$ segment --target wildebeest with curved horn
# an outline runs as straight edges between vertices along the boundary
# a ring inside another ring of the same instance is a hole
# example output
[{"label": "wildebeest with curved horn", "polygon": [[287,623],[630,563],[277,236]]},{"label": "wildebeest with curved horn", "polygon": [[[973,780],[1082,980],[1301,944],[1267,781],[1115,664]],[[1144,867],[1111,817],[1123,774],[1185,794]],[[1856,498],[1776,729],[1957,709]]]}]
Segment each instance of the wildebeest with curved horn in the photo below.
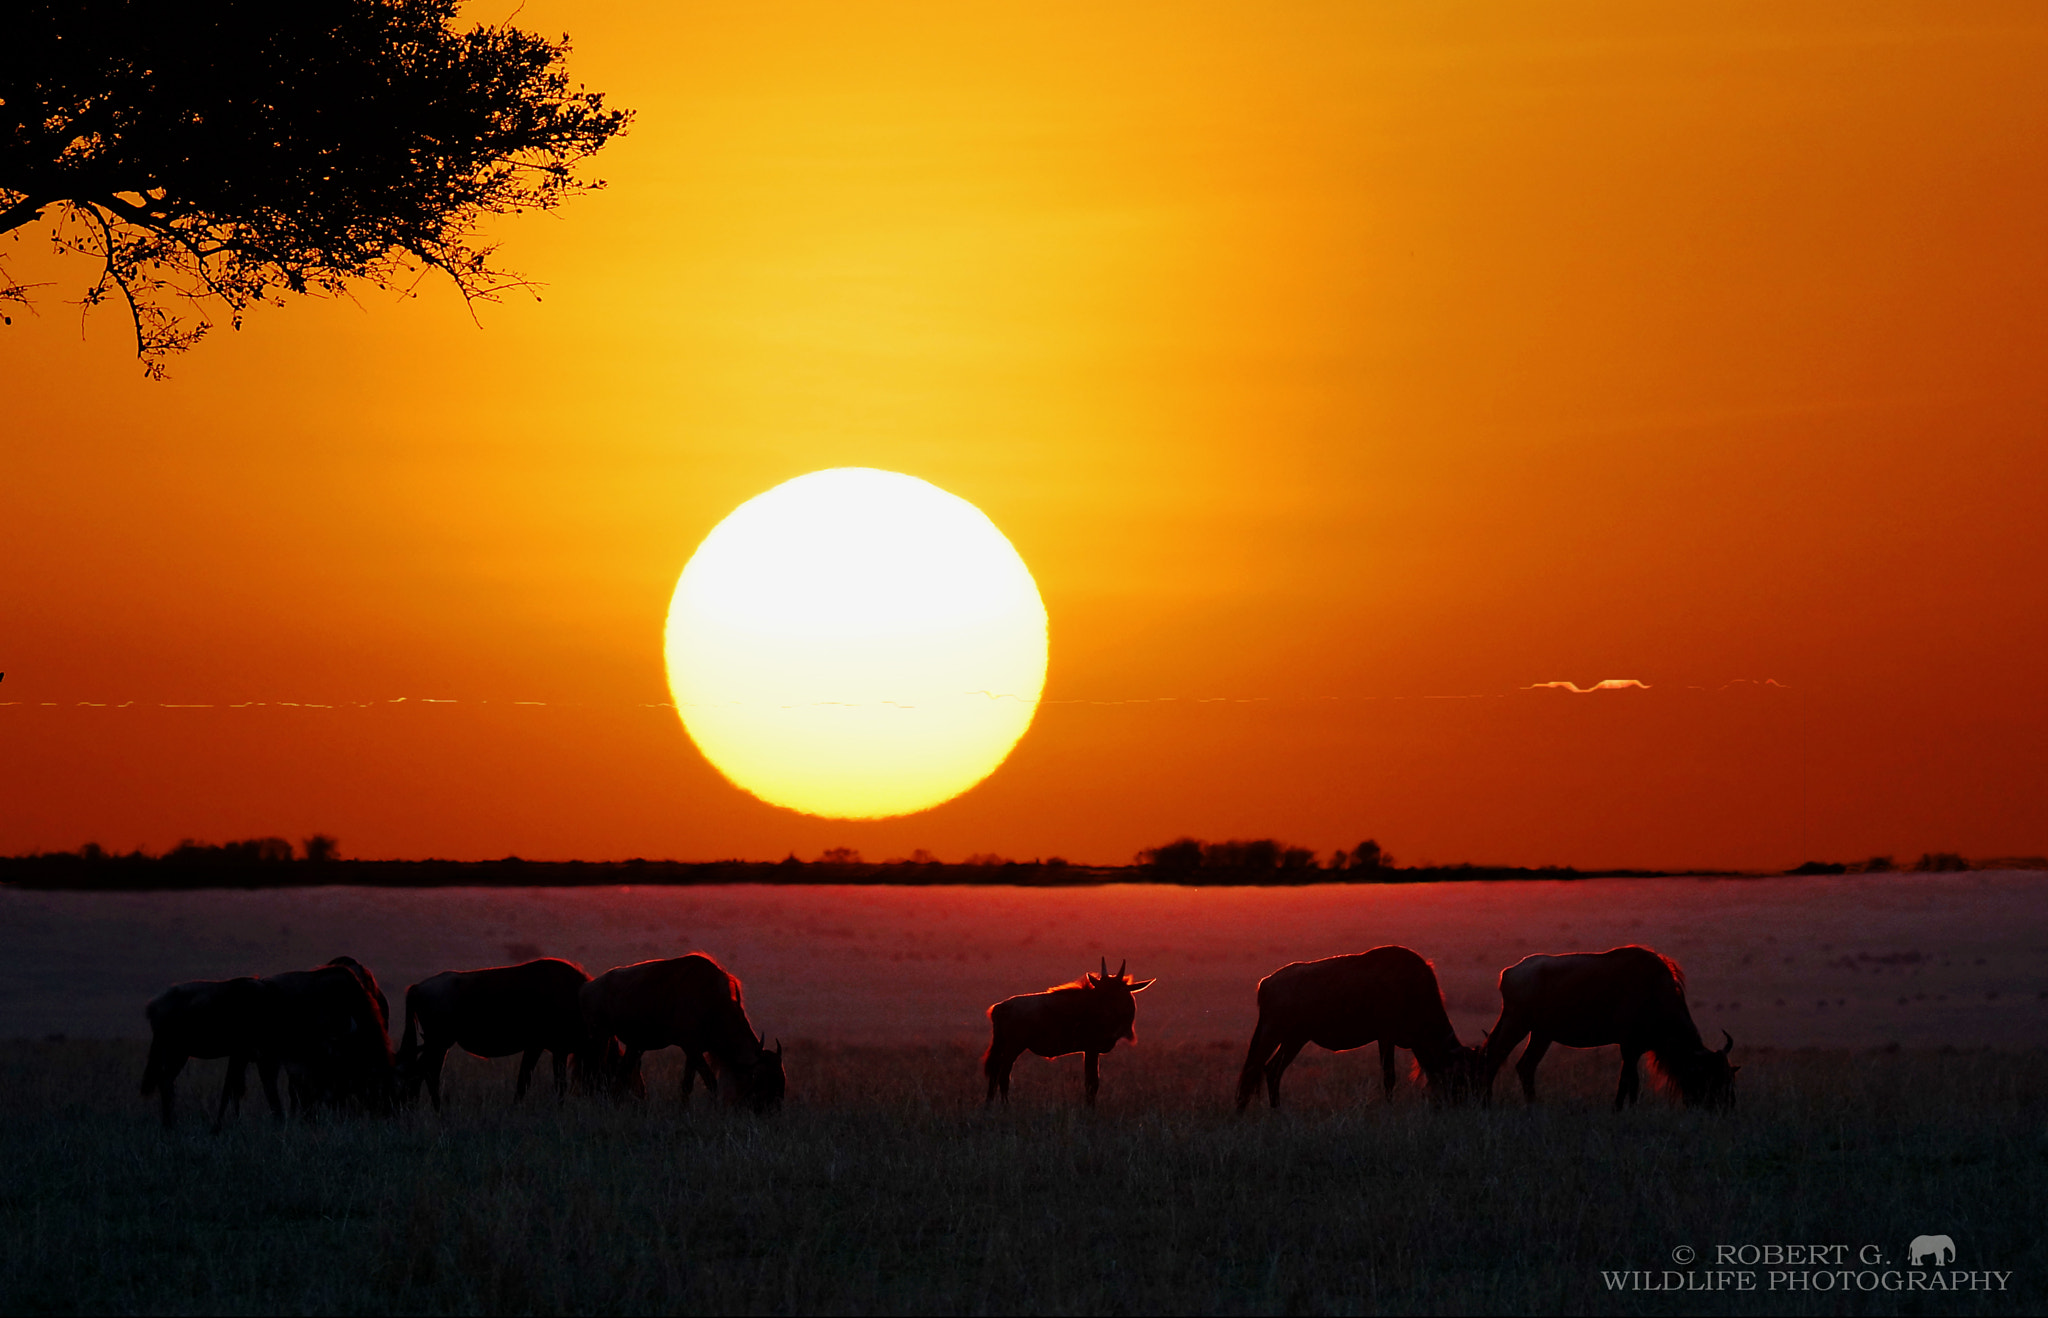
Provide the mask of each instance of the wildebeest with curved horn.
[{"label": "wildebeest with curved horn", "polygon": [[542,958],[521,964],[468,971],[444,971],[410,986],[406,991],[403,1035],[397,1059],[398,1078],[414,1101],[423,1081],[437,1112],[441,1106],[440,1080],[447,1053],[455,1045],[480,1058],[522,1055],[515,1090],[515,1100],[523,1098],[542,1052],[551,1052],[558,1098],[568,1090],[568,1063],[582,1042],[579,992],[591,978],[581,967],[562,959]]},{"label": "wildebeest with curved horn", "polygon": [[388,1109],[393,1093],[393,1056],[387,1031],[388,1007],[369,972],[349,957],[310,970],[286,972],[261,979],[268,993],[264,1031],[257,1057],[259,1074],[274,1114],[283,1115],[275,1080],[282,1069],[291,1081],[294,1107],[309,1116],[313,1101],[360,1102],[377,1110]]},{"label": "wildebeest with curved horn", "polygon": [[249,976],[222,981],[194,981],[173,986],[146,1005],[153,1037],[140,1088],[143,1096],[159,1095],[162,1124],[167,1130],[175,1125],[175,1081],[189,1058],[228,1058],[228,1063],[212,1129],[220,1131],[229,1102],[238,1105],[246,1090],[246,1065],[257,1058],[271,1021],[269,992],[260,980]]},{"label": "wildebeest with curved horn", "polygon": [[1431,1099],[1463,1101],[1483,1076],[1483,1052],[1460,1044],[1445,1009],[1439,984],[1429,962],[1405,946],[1385,946],[1368,951],[1285,965],[1258,982],[1259,1017],[1239,1080],[1237,1106],[1240,1113],[1250,1104],[1263,1076],[1272,1106],[1278,1107],[1281,1079],[1302,1048],[1312,1042],[1331,1051],[1345,1051],[1378,1041],[1384,1094],[1390,1101],[1396,1083],[1395,1048],[1407,1048],[1415,1055]]},{"label": "wildebeest with curved horn", "polygon": [[1106,957],[1101,960],[1101,972],[1036,993],[1014,996],[987,1008],[993,1035],[983,1059],[988,1103],[1000,1094],[1006,1104],[1013,1063],[1027,1050],[1048,1059],[1079,1052],[1084,1054],[1085,1103],[1093,1107],[1099,1088],[1099,1058],[1122,1040],[1135,1041],[1133,995],[1155,981],[1134,982],[1127,973],[1127,960],[1113,976],[1107,971]]},{"label": "wildebeest with curved horn", "polygon": [[584,1054],[592,1058],[609,1057],[609,1041],[615,1038],[624,1049],[623,1058],[611,1064],[616,1086],[642,1092],[641,1059],[648,1050],[677,1046],[685,1052],[684,1096],[705,1055],[734,1080],[733,1096],[756,1111],[771,1111],[783,1101],[786,1083],[780,1042],[771,1051],[746,1017],[741,982],[706,954],[695,954],[616,967],[580,986],[579,997]]},{"label": "wildebeest with curved horn", "polygon": [[1552,1042],[1580,1048],[1619,1044],[1622,1065],[1614,1109],[1636,1102],[1639,1092],[1638,1060],[1647,1051],[1663,1074],[1672,1079],[1686,1105],[1714,1108],[1734,1105],[1731,1034],[1719,1051],[1706,1048],[1686,1004],[1683,971],[1670,959],[1646,947],[1626,946],[1599,953],[1530,956],[1500,972],[1502,1012],[1487,1041],[1487,1086],[1524,1035],[1530,1040],[1516,1067],[1526,1099],[1534,1102],[1536,1069]]}]

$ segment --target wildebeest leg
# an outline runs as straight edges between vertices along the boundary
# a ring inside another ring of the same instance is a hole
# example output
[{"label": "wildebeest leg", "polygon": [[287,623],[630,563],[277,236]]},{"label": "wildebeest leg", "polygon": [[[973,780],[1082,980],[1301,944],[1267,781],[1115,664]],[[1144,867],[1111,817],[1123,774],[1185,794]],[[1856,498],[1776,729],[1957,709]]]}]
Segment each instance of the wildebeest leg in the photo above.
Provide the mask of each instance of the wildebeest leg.
[{"label": "wildebeest leg", "polygon": [[539,1047],[533,1047],[526,1050],[523,1056],[515,1088],[515,1102],[522,1100],[529,1086],[532,1074],[537,1064],[543,1049]]},{"label": "wildebeest leg", "polygon": [[217,1135],[223,1129],[225,1113],[230,1103],[234,1104],[239,1115],[240,1102],[246,1091],[246,1068],[249,1058],[239,1055],[229,1055],[212,1131]]},{"label": "wildebeest leg", "polygon": [[1020,1046],[992,1046],[984,1059],[984,1069],[988,1085],[985,1103],[993,1103],[999,1094],[1006,1106],[1012,1068],[1024,1049]]},{"label": "wildebeest leg", "polygon": [[442,1105],[441,1088],[441,1078],[447,1055],[452,1045],[452,1040],[448,1042],[431,1043],[424,1049],[420,1061],[423,1076],[434,1111],[439,1114]]},{"label": "wildebeest leg", "polygon": [[1640,1081],[1638,1067],[1641,1052],[1624,1046],[1621,1051],[1621,1071],[1614,1109],[1619,1113],[1625,1105],[1632,1105],[1637,1101]]},{"label": "wildebeest leg", "polygon": [[685,1104],[689,1101],[695,1079],[701,1076],[708,1093],[717,1094],[717,1077],[704,1053],[686,1050],[684,1054],[685,1064],[682,1080],[682,1097]]},{"label": "wildebeest leg", "polygon": [[1100,1085],[1099,1074],[1099,1053],[1092,1051],[1084,1052],[1084,1102],[1090,1107],[1094,1106]]},{"label": "wildebeest leg", "polygon": [[645,1049],[638,1047],[631,1047],[626,1050],[621,1065],[621,1092],[629,1088],[635,1097],[645,1098],[645,1085],[642,1070],[642,1061]]},{"label": "wildebeest leg", "polygon": [[145,1082],[145,1094],[153,1084],[160,1099],[161,1126],[167,1130],[175,1127],[175,1081],[188,1060],[183,1056],[172,1056],[167,1050],[160,1058],[153,1049]]},{"label": "wildebeest leg", "polygon": [[1285,1040],[1266,1066],[1265,1072],[1271,1107],[1277,1108],[1279,1102],[1280,1086],[1284,1073],[1308,1041],[1303,1040]]},{"label": "wildebeest leg", "polygon": [[1539,1032],[1532,1032],[1529,1042],[1515,1068],[1524,1091],[1526,1101],[1533,1103],[1535,1099],[1535,1078],[1538,1065],[1553,1041]]},{"label": "wildebeest leg", "polygon": [[281,1121],[285,1115],[284,1108],[279,1096],[277,1086],[278,1063],[270,1060],[260,1060],[258,1064],[259,1079],[274,1118]]},{"label": "wildebeest leg", "polygon": [[1240,1074],[1237,1096],[1237,1108],[1240,1113],[1244,1111],[1259,1087],[1267,1063],[1278,1046],[1279,1040],[1262,1020],[1256,1028],[1248,1048],[1245,1062]]},{"label": "wildebeest leg", "polygon": [[569,1085],[568,1056],[562,1049],[556,1049],[551,1052],[553,1072],[559,1101],[566,1097]]},{"label": "wildebeest leg", "polygon": [[153,1035],[152,1042],[140,1088],[141,1095],[146,1098],[153,1095],[159,1096],[162,1125],[167,1129],[173,1128],[175,1119],[173,1089],[176,1076],[186,1063],[186,1057],[177,1053],[162,1037]]},{"label": "wildebeest leg", "polygon": [[1397,1081],[1395,1050],[1397,1046],[1384,1039],[1378,1042],[1383,1084],[1383,1097],[1386,1102],[1391,1102]]}]

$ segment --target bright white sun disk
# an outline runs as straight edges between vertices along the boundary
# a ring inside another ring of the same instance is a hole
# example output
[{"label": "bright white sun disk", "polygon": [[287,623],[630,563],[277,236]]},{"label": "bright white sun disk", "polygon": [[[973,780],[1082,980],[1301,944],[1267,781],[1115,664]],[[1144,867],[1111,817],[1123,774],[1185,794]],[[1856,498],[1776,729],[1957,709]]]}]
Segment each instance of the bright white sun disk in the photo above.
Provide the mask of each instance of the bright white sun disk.
[{"label": "bright white sun disk", "polygon": [[687,564],[673,595],[665,639],[671,691],[689,735],[728,779],[764,800],[804,812],[835,817],[881,817],[927,809],[965,791],[997,768],[1028,727],[1043,685],[1047,655],[1046,613],[1031,574],[1003,534],[975,506],[915,477],[871,469],[843,467],[799,477],[744,503],[713,530]]}]

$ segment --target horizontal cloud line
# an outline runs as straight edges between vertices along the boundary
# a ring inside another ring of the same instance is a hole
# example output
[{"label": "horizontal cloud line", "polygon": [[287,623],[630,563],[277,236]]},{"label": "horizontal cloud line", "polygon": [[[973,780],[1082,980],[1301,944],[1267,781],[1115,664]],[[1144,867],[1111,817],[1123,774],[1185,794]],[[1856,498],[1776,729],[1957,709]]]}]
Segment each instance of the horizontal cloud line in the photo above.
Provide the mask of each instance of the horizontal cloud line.
[{"label": "horizontal cloud line", "polygon": [[[1502,699],[1520,692],[1559,690],[1578,695],[1617,691],[1650,691],[1653,685],[1638,678],[1608,678],[1584,687],[1566,679],[1531,683],[1509,691],[1403,695],[1232,695],[1102,698],[1080,697],[1029,699],[1018,694],[983,689],[961,692],[963,696],[1045,706],[1106,706],[1180,703],[1194,705],[1268,703],[1314,703],[1396,701],[1464,701]],[[327,702],[246,700],[229,702],[99,701],[0,701],[0,707],[124,709],[138,707],[181,710],[278,708],[311,710],[374,709],[386,705],[507,705],[515,707],[681,709],[743,707],[740,701],[670,703],[637,701],[557,702],[533,700],[498,700],[400,696],[389,698]],[[1688,683],[1675,689],[1711,693],[1738,689],[1792,689],[1775,679],[1735,678],[1714,687]],[[857,708],[866,706],[914,709],[917,705],[891,700],[864,702],[822,700],[771,705],[782,710],[815,707]]]},{"label": "horizontal cloud line", "polygon": [[1650,689],[1649,684],[1637,679],[1610,678],[1601,680],[1589,687],[1581,688],[1571,681],[1557,680],[1535,683],[1519,688],[1523,690],[1550,689],[1564,689],[1576,694],[1588,694],[1602,690]]}]

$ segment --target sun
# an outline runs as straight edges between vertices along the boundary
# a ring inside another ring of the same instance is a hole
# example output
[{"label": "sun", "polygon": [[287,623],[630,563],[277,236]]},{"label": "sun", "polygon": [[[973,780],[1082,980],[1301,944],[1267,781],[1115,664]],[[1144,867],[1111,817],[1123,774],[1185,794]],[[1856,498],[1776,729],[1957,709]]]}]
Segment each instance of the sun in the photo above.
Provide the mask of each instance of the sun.
[{"label": "sun", "polygon": [[680,574],[667,617],[666,654],[670,691],[690,738],[727,779],[765,801],[805,813],[838,818],[876,818],[924,811],[966,791],[996,770],[1028,728],[1043,686],[1048,654],[1047,614],[1034,580],[1009,540],[974,505],[916,477],[867,468],[837,468],[797,477],[742,504],[708,535]]}]

